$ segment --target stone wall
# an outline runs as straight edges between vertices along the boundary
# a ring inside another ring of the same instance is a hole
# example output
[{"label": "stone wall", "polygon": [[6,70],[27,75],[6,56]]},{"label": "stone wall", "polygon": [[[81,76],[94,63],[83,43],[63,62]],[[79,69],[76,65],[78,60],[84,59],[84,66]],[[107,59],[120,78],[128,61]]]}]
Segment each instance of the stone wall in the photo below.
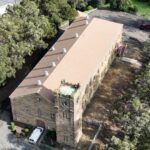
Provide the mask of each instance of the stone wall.
[{"label": "stone wall", "polygon": [[84,93],[82,99],[82,105],[83,113],[86,108],[86,106],[90,103],[91,99],[96,91],[101,82],[110,66],[115,57],[115,48],[117,43],[121,42],[122,38],[119,34],[118,38],[112,47],[112,50],[111,48],[109,52],[105,57],[105,58],[103,62],[99,64],[99,67],[98,67],[96,72],[93,75],[89,81],[85,87]]},{"label": "stone wall", "polygon": [[53,102],[52,102],[41,97],[40,95],[36,94],[31,94],[33,95],[29,95],[22,97],[16,98],[11,100],[12,110],[14,122],[15,121],[23,123],[28,124],[35,126],[46,126],[44,127],[51,130],[55,130],[56,126],[55,121],[55,111]]},{"label": "stone wall", "polygon": [[74,146],[74,115],[73,106],[74,108],[73,100],[72,98],[68,98],[64,96],[57,96],[56,101],[55,99],[56,116],[56,128],[57,138],[57,142],[68,145],[73,146]]}]

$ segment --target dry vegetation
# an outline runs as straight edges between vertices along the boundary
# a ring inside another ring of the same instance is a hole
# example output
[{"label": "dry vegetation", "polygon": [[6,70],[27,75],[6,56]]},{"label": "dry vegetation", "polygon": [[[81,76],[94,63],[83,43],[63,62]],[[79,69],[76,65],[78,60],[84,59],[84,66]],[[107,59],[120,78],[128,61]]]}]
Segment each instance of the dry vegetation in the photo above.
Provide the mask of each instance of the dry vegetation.
[{"label": "dry vegetation", "polygon": [[[117,99],[125,94],[127,88],[131,88],[131,84],[134,79],[135,75],[139,70],[138,70],[129,64],[121,61],[118,57],[113,63],[103,80],[101,85],[100,85],[93,98],[91,103],[88,105],[83,117],[83,119],[94,119],[103,122],[103,126],[102,130],[99,135],[97,140],[96,141],[97,145],[94,149],[103,150],[105,146],[105,144],[109,143],[111,138],[113,134],[118,134],[120,129],[115,125],[111,119],[112,109],[113,111],[113,105],[116,99]],[[127,57],[136,59],[142,62],[144,62],[146,57],[144,55],[143,48],[143,44],[138,41],[135,39],[129,39],[126,41],[128,45],[128,53],[124,55]],[[84,150],[85,149],[86,150],[90,142],[93,138],[95,133],[96,133],[97,128],[83,123],[83,134],[79,147]]]}]

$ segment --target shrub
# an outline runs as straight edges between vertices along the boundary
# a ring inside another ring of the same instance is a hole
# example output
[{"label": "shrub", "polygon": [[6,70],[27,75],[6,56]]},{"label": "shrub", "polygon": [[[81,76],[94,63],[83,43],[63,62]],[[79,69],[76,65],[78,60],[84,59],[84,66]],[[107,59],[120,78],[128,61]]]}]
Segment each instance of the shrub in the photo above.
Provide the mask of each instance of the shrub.
[{"label": "shrub", "polygon": [[16,132],[16,126],[14,122],[11,122],[10,126],[9,124],[9,128],[12,132]]},{"label": "shrub", "polygon": [[103,5],[106,1],[104,0],[91,0],[87,2],[89,3],[88,4],[95,8],[98,8]]},{"label": "shrub", "polygon": [[138,10],[137,6],[133,6],[133,5],[129,7],[129,11],[133,12],[137,12]]},{"label": "shrub", "polygon": [[110,9],[112,9],[117,10],[118,8],[117,0],[110,0]]},{"label": "shrub", "polygon": [[85,11],[87,7],[88,4],[85,2],[83,1],[85,0],[79,0],[78,4],[77,4],[76,8],[81,11]]},{"label": "shrub", "polygon": [[135,146],[137,142],[136,140],[132,142],[131,142],[129,137],[127,136],[125,136],[123,140],[120,139],[114,136],[113,136],[111,140],[113,142],[110,144],[114,145],[108,149],[111,150],[135,150]]},{"label": "shrub", "polygon": [[131,0],[110,0],[110,9],[123,11],[127,12],[131,11],[135,11],[136,13],[137,9],[133,4]]},{"label": "shrub", "polygon": [[92,10],[93,8],[93,7],[89,5],[87,8],[87,10]]},{"label": "shrub", "polygon": [[23,134],[23,135],[27,136],[30,131],[29,128],[25,128],[22,130]]},{"label": "shrub", "polygon": [[[111,140],[111,142],[109,150],[149,150],[150,146],[149,142],[150,136],[150,105],[149,101],[150,93],[149,94],[150,88],[150,63],[148,63],[145,67],[141,74],[136,76],[136,78],[133,84],[133,86],[136,88],[129,91],[128,92],[122,99],[118,99],[117,103],[120,104],[113,107],[120,106],[116,108],[115,108],[113,112],[113,119],[116,120],[117,118],[117,124],[118,122],[122,130],[125,134],[124,138],[118,135],[118,137],[113,136]],[[149,55],[149,52],[147,48],[147,55]],[[147,46],[145,47],[149,47],[149,43],[148,45],[146,44]]]}]

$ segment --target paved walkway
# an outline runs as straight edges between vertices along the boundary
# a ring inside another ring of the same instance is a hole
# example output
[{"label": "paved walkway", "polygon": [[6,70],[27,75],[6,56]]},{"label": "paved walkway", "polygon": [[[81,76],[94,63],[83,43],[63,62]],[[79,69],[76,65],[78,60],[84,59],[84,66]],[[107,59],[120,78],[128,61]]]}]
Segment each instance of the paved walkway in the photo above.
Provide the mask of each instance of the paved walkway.
[{"label": "paved walkway", "polygon": [[12,150],[37,150],[37,148],[36,147],[29,144],[24,143],[24,139],[22,138],[18,138],[14,135],[11,132],[8,128],[8,124],[10,123],[10,119],[9,114],[10,116],[9,112],[5,111],[1,113],[0,116],[0,150],[9,150],[7,149]]}]

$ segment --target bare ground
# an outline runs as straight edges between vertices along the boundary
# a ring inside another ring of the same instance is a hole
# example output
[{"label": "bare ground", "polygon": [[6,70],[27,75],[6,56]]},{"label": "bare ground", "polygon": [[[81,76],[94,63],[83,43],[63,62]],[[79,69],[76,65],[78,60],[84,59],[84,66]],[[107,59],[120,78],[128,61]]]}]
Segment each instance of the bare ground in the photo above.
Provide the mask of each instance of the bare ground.
[{"label": "bare ground", "polygon": [[[134,68],[130,67],[129,65],[122,62],[118,60],[115,60],[108,72],[103,80],[102,84],[99,87],[90,103],[87,107],[86,111],[84,113],[83,119],[92,119],[100,121],[102,121],[108,129],[106,130],[113,130],[110,132],[114,133],[119,130],[113,123],[110,117],[113,108],[113,104],[118,97],[122,95],[126,92],[126,88],[128,88],[130,83],[134,78]],[[92,140],[97,129],[96,127],[93,127],[83,123],[83,135],[80,146],[84,148],[81,149],[87,149],[87,147],[90,143],[91,139]],[[101,139],[101,137],[100,135],[97,141],[101,146],[102,147],[104,147],[105,141],[107,144],[107,136]],[[111,135],[109,131],[109,140]]]},{"label": "bare ground", "polygon": [[[103,128],[96,142],[99,146],[98,145],[99,149],[104,150],[104,148],[105,144],[109,143],[110,139],[113,134],[117,134],[120,130],[113,122],[111,119],[111,115],[113,110],[113,105],[116,100],[121,96],[122,96],[126,93],[126,89],[131,87],[131,84],[134,79],[135,75],[137,74],[139,70],[138,70],[129,64],[124,62],[123,62],[117,58],[116,59],[112,65],[105,76],[101,84],[95,94],[91,102],[87,107],[86,111],[85,111],[83,116],[83,120],[89,119],[96,120],[103,122]],[[80,146],[82,150],[86,150],[94,136],[96,132],[97,128],[93,126],[83,123],[83,135],[80,143],[79,144],[79,148]],[[142,50],[141,52],[141,47],[137,45],[137,41],[133,41],[131,42],[130,40],[129,51],[125,56],[131,58],[138,59],[136,60],[144,61],[146,57],[144,57]]]},{"label": "bare ground", "polygon": [[[83,116],[83,120],[90,119],[99,121],[103,122],[103,127],[95,143],[96,143],[93,148],[93,150],[101,150],[108,149],[104,146],[109,143],[112,136],[119,133],[120,129],[115,125],[111,119],[111,115],[113,110],[113,105],[116,100],[121,96],[122,96],[126,93],[126,89],[131,87],[131,84],[135,77],[135,75],[141,70],[138,70],[133,66],[127,63],[121,61],[120,59],[116,58],[108,71],[90,103],[87,107],[86,111],[85,111]],[[106,19],[125,24],[124,29],[123,38],[124,42],[128,44],[128,51],[125,55],[125,57],[132,58],[137,60],[143,63],[148,60],[146,54],[145,56],[144,47],[144,42],[148,40],[149,40],[149,33],[141,31],[136,27],[138,27],[136,23],[141,19],[134,15],[129,14],[120,12],[114,12],[103,10],[97,10],[90,15],[93,16],[97,16],[97,17]],[[83,123],[83,135],[81,140],[79,144],[79,148],[83,150],[87,150],[87,149],[93,138],[96,132],[98,127],[96,127],[89,125],[84,122]]]}]

